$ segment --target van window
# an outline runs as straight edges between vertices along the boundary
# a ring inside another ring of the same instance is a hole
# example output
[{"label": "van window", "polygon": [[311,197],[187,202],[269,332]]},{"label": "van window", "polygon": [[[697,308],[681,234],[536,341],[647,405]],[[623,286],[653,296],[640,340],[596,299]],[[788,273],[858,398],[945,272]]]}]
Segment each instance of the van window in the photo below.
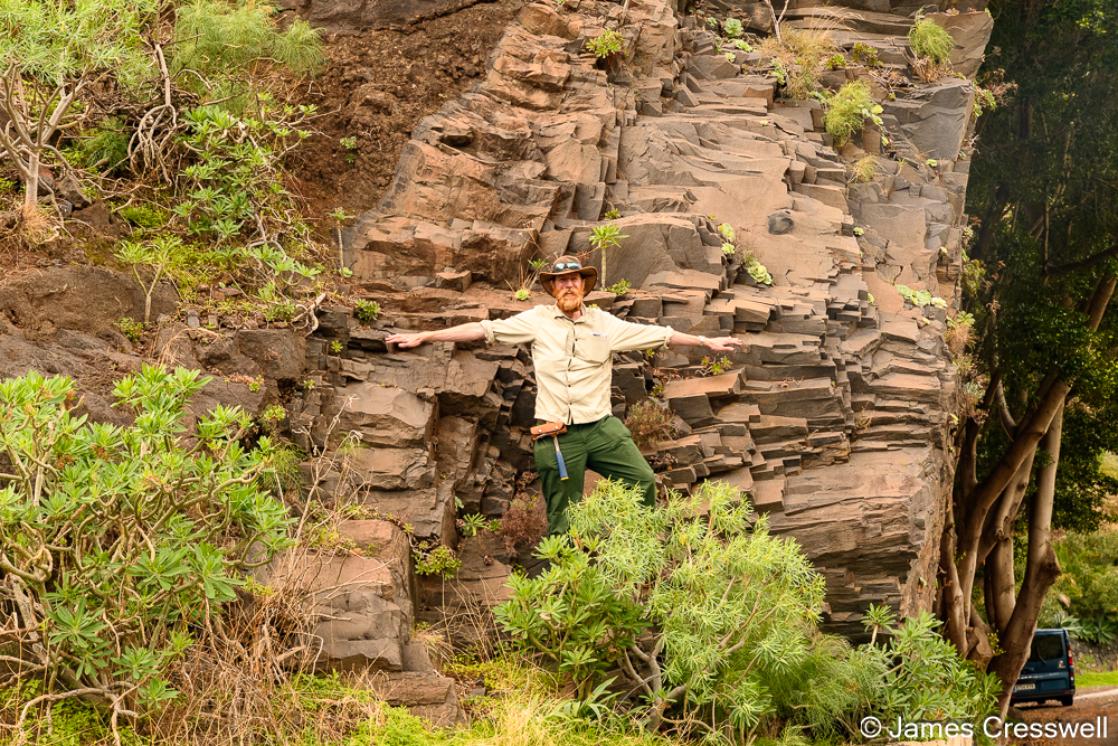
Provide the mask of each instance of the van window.
[{"label": "van window", "polygon": [[1062,636],[1058,635],[1039,635],[1034,638],[1032,643],[1029,661],[1054,660],[1063,658],[1065,655]]}]

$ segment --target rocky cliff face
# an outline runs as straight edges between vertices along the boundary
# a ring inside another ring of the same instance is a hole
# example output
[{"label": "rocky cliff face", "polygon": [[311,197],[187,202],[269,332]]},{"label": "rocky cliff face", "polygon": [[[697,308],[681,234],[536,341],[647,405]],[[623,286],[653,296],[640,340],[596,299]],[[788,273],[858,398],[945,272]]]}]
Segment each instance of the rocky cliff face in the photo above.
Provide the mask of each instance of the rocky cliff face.
[{"label": "rocky cliff face", "polygon": [[[931,605],[943,514],[953,475],[948,447],[957,380],[942,338],[959,271],[974,91],[965,76],[922,83],[908,76],[906,35],[916,6],[873,1],[824,6],[792,2],[781,29],[826,28],[839,47],[869,46],[884,65],[828,71],[826,84],[863,78],[884,108],[881,130],[869,125],[859,140],[835,151],[818,104],[782,101],[768,60],[758,53],[716,51],[715,37],[671,0],[634,0],[627,5],[588,1],[528,4],[494,50],[484,82],[421,123],[406,147],[389,194],[348,233],[348,258],[357,276],[384,309],[375,327],[359,326],[342,313],[326,313],[307,354],[328,373],[298,418],[309,442],[330,448],[344,431],[361,433],[350,475],[324,478],[341,501],[355,501],[411,527],[416,538],[456,546],[455,511],[503,515],[531,467],[527,427],[532,423],[533,375],[526,350],[439,345],[390,352],[382,341],[390,329],[425,329],[511,314],[527,308],[507,289],[524,283],[529,258],[586,252],[589,231],[613,207],[626,240],[610,256],[606,284],[625,278],[635,288],[623,296],[596,291],[588,300],[621,316],[696,334],[739,334],[749,343],[718,376],[701,363],[702,350],[623,355],[615,361],[614,410],[621,417],[659,381],[678,433],[649,453],[665,484],[681,490],[712,477],[746,489],[777,531],[796,537],[827,579],[830,629],[856,635],[868,603],[888,603],[908,614]],[[458,545],[465,564],[452,586],[420,580],[416,606],[498,599],[509,556],[477,537]],[[402,616],[393,644],[359,645],[369,630],[332,628],[338,658],[403,670],[411,601],[390,601]],[[930,16],[953,33],[955,69],[966,76],[975,72],[991,27],[986,13],[953,11]],[[622,28],[627,50],[625,64],[604,66],[583,48],[605,26]],[[772,28],[761,4],[720,0],[706,4],[761,31]],[[770,287],[750,278],[741,256],[759,259],[774,278]],[[945,299],[919,307],[903,300],[898,284]],[[734,258],[723,253],[719,223],[732,225],[740,251]],[[871,179],[852,182],[851,163],[872,163]]]}]

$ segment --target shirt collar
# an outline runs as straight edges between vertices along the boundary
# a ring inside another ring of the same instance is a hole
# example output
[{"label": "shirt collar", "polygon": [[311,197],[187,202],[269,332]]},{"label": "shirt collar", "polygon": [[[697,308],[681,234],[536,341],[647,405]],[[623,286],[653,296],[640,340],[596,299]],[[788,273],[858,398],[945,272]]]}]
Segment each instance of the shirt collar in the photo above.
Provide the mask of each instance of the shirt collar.
[{"label": "shirt collar", "polygon": [[[589,319],[589,308],[584,302],[582,308],[582,312],[579,318],[571,321],[573,323],[587,323]],[[552,313],[555,318],[561,318],[570,320],[555,303],[550,308]]]}]

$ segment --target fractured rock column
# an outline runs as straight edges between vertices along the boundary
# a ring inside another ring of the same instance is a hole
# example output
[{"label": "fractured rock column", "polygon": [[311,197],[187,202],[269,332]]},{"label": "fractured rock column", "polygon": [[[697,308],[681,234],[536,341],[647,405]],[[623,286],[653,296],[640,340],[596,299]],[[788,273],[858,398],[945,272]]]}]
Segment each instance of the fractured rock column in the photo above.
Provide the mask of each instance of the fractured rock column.
[{"label": "fractured rock column", "polygon": [[[823,130],[820,104],[779,100],[775,75],[761,55],[720,52],[713,35],[666,0],[632,0],[626,21],[627,61],[607,70],[584,50],[587,39],[620,21],[621,5],[585,0],[576,7],[528,4],[497,46],[486,80],[418,125],[387,196],[349,231],[347,251],[356,275],[385,309],[375,329],[346,329],[346,349],[333,370],[333,401],[355,401],[340,417],[367,436],[364,472],[370,484],[350,497],[421,525],[425,535],[453,545],[454,504],[497,516],[507,507],[517,475],[530,468],[531,368],[523,349],[442,346],[389,353],[381,340],[390,330],[435,328],[522,311],[510,290],[529,286],[528,260],[578,251],[600,265],[586,238],[608,208],[621,213],[614,222],[628,238],[610,254],[607,283],[626,278],[635,288],[623,296],[596,292],[590,300],[627,319],[665,324],[692,334],[737,334],[750,344],[721,363],[690,349],[660,351],[652,362],[628,353],[615,365],[615,413],[623,415],[658,376],[679,433],[653,450],[666,485],[684,490],[707,478],[725,479],[749,493],[777,530],[797,539],[827,579],[830,628],[855,636],[868,603],[889,603],[910,614],[931,604],[940,528],[953,473],[947,445],[956,381],[943,340],[944,313],[904,302],[897,283],[953,300],[959,260],[970,101],[967,80],[914,83],[903,70],[905,34],[913,19],[901,12],[796,4],[785,23],[809,28],[822,16],[843,22],[832,38],[842,49],[869,43],[896,79],[882,122],[891,145],[882,151],[876,131],[839,153]],[[980,19],[943,13],[945,23],[960,26],[960,65],[971,65],[984,44]],[[848,162],[873,155],[877,177],[865,184],[848,184]],[[482,561],[467,581],[490,588],[500,573]],[[765,266],[772,283],[751,276],[744,255]],[[726,224],[738,249],[728,255]],[[842,79],[870,73],[848,68]]]}]

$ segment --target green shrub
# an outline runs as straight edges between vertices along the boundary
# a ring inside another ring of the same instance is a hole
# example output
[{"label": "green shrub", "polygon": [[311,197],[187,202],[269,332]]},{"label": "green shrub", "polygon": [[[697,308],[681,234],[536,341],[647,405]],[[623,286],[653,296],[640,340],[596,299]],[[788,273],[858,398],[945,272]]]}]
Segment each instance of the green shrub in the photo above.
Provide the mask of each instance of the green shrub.
[{"label": "green shrub", "polygon": [[436,575],[445,579],[452,577],[457,573],[461,566],[461,561],[450,547],[443,544],[438,544],[432,547],[428,542],[420,542],[413,553],[415,562],[414,567],[415,573],[419,575]]},{"label": "green shrub", "polygon": [[748,275],[757,283],[761,285],[771,286],[773,283],[773,278],[771,274],[763,264],[754,256],[751,253],[747,258],[745,264],[745,268]]},{"label": "green shrub", "polygon": [[876,48],[862,42],[856,42],[851,49],[851,59],[855,62],[870,67],[879,67],[882,65]]},{"label": "green shrub", "polygon": [[8,95],[4,112],[5,128],[10,126],[23,135],[0,139],[0,155],[22,174],[25,188],[23,210],[29,216],[38,206],[40,170],[44,158],[49,157],[60,131],[67,126],[73,109],[86,103],[77,96],[84,89],[92,89],[96,80],[128,97],[137,96],[145,83],[155,77],[144,33],[156,19],[160,3],[155,0],[5,0],[0,5],[0,72]]},{"label": "green shrub", "polygon": [[926,17],[917,20],[908,33],[909,44],[914,54],[919,58],[927,59],[936,64],[944,64],[948,62],[955,43],[946,29]]},{"label": "green shrub", "polygon": [[825,129],[834,139],[836,147],[841,147],[856,133],[863,128],[865,120],[869,119],[880,126],[881,121],[879,116],[884,109],[873,101],[869,88],[865,82],[859,80],[845,84],[827,100],[827,110],[824,116]]},{"label": "green shrub", "polygon": [[171,71],[176,74],[187,69],[195,71],[207,81],[207,86],[186,78],[188,85],[233,97],[231,108],[239,110],[247,92],[246,77],[261,63],[277,63],[297,73],[310,73],[320,68],[325,59],[319,34],[303,20],[294,20],[285,31],[280,31],[273,20],[274,9],[267,3],[245,3],[222,0],[191,0],[176,9],[171,64]]},{"label": "green shrub", "polygon": [[622,51],[624,44],[624,40],[620,33],[611,29],[605,29],[596,36],[586,42],[585,49],[594,54],[598,59],[603,59],[612,55],[618,54]]},{"label": "green shrub", "polygon": [[137,343],[141,340],[144,329],[144,324],[130,317],[126,316],[118,319],[117,325],[122,334],[133,343]]},{"label": "green shrub", "polygon": [[905,301],[918,308],[922,308],[929,305],[942,309],[946,309],[947,305],[946,300],[938,296],[934,296],[927,290],[915,290],[904,284],[899,284],[894,287]]},{"label": "green shrub", "polygon": [[355,303],[354,314],[358,321],[366,324],[375,322],[379,316],[381,309],[380,304],[375,301],[361,299]]},{"label": "green shrub", "polygon": [[128,160],[129,133],[119,118],[111,117],[102,121],[92,128],[79,134],[76,138],[76,142],[64,151],[70,164],[80,168],[99,171],[111,172],[117,169]]},{"label": "green shrub", "polygon": [[116,214],[133,226],[145,229],[154,229],[164,227],[169,219],[169,215],[163,210],[153,205],[141,203],[126,205],[116,210]]},{"label": "green shrub", "polygon": [[190,233],[219,243],[230,242],[246,234],[257,235],[261,228],[274,234],[303,233],[291,230],[296,212],[290,195],[283,186],[281,159],[296,143],[309,137],[310,131],[300,127],[315,111],[313,106],[287,107],[279,113],[273,111],[267,96],[260,98],[260,107],[255,116],[239,116],[219,106],[201,106],[184,112],[188,132],[180,138],[182,146],[192,154],[192,162],[179,173],[176,186],[179,199],[174,211]]},{"label": "green shrub", "polygon": [[629,236],[622,234],[618,226],[611,224],[597,225],[592,228],[588,241],[593,248],[599,251],[601,257],[602,269],[601,280],[604,285],[607,276],[607,250],[619,247],[621,240]]},{"label": "green shrub", "polygon": [[724,35],[731,39],[739,39],[743,34],[744,30],[742,22],[738,19],[734,18],[728,18],[722,22],[722,30]]},{"label": "green shrub", "polygon": [[1118,630],[1118,531],[1105,531],[1086,533],[1070,531],[1056,541],[1054,548],[1062,570],[1047,598],[1042,621],[1050,624],[1055,618],[1057,598],[1064,595],[1069,601],[1068,612],[1078,620],[1078,627],[1074,634],[1077,638],[1097,644]]},{"label": "green shrub", "polygon": [[625,295],[631,288],[631,283],[625,279],[621,279],[607,287],[606,290],[614,295],[621,296]]},{"label": "green shrub", "polygon": [[[771,536],[765,516],[755,517],[743,495],[725,483],[704,482],[687,498],[672,493],[666,506],[654,509],[642,505],[640,491],[604,479],[593,494],[569,508],[570,534],[543,539],[536,553],[552,561],[549,569],[533,580],[515,574],[510,583],[513,597],[495,610],[498,621],[520,647],[550,665],[575,685],[578,696],[592,699],[620,671],[627,681],[624,688],[639,693],[647,726],[669,724],[680,735],[746,743],[756,736],[807,727],[812,737],[849,739],[857,733],[858,720],[865,715],[973,719],[988,714],[996,688],[993,680],[975,672],[936,631],[937,622],[927,614],[895,627],[889,614],[869,614],[876,627],[873,643],[852,650],[845,641],[818,634],[825,585],[793,540]],[[884,645],[876,641],[882,631],[890,638]]]},{"label": "green shrub", "polygon": [[690,497],[673,496],[667,507],[657,510],[642,505],[639,492],[605,480],[592,495],[570,508],[570,535],[548,537],[539,545],[538,554],[551,560],[551,568],[535,580],[514,576],[511,599],[495,610],[499,621],[515,639],[569,676],[584,697],[618,665],[649,700],[653,724],[671,707],[707,707],[720,723],[751,732],[770,709],[765,681],[770,675],[800,660],[807,646],[807,633],[818,619],[824,584],[792,541],[771,536],[763,516],[750,529],[750,508],[743,496],[726,484],[706,482]]},{"label": "green shrub", "polygon": [[[180,239],[174,236],[158,236],[150,241],[127,241],[122,243],[115,255],[118,259],[132,267],[134,276],[145,293],[145,301],[143,323],[149,324],[153,295],[161,280],[166,279],[183,261],[184,247]],[[146,277],[140,273],[141,266],[148,269]]]},{"label": "green shrub", "polygon": [[[1,646],[19,649],[34,678],[49,680],[54,687],[99,689],[101,701],[121,695],[120,706],[146,711],[177,695],[162,677],[168,665],[192,643],[192,630],[215,623],[223,605],[234,599],[250,549],[271,552],[287,546],[291,523],[284,505],[264,488],[274,446],[264,437],[252,448],[241,443],[252,421],[241,409],[219,406],[187,429],[187,404],[209,382],[196,372],[180,369],[172,373],[148,366],[119,381],[113,392],[118,405],[136,414],[130,426],[93,423],[72,411],[79,401],[72,381],[31,373],[0,382],[0,450],[4,462],[15,466],[0,493],[0,553],[5,559],[7,579],[0,592],[9,623],[0,634]],[[4,679],[18,675],[6,669]]]},{"label": "green shrub", "polygon": [[732,362],[727,355],[716,359],[709,356],[704,356],[700,362],[704,374],[713,376],[720,375],[728,371],[732,366]]}]

